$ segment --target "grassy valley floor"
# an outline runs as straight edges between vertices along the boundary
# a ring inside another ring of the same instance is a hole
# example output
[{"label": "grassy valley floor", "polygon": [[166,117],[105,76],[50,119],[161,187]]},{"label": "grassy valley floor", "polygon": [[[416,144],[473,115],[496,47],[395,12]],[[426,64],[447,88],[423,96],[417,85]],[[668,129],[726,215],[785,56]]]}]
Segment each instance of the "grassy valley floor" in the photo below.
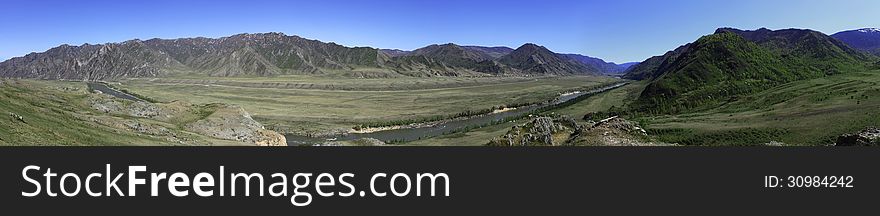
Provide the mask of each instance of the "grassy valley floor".
[{"label": "grassy valley floor", "polygon": [[[173,101],[195,104],[225,103],[240,106],[268,128],[288,133],[317,134],[347,131],[358,124],[426,119],[469,111],[482,110],[508,104],[540,102],[553,97],[562,92],[620,81],[608,77],[482,78],[386,78],[368,79],[291,76],[271,78],[198,78],[130,79],[114,85],[132,93],[168,104]],[[880,125],[880,70],[840,74],[816,79],[792,82],[733,100],[719,107],[684,114],[651,116],[641,115],[624,116],[645,128],[653,141],[686,145],[831,145],[839,135],[858,131],[867,127]],[[3,80],[0,110],[8,117],[2,122],[9,127],[0,127],[0,144],[12,144],[22,142],[71,145],[83,145],[94,143],[113,145],[151,144],[174,145],[178,143],[165,137],[148,135],[101,124],[101,119],[136,120],[175,129],[175,133],[194,141],[189,143],[237,144],[232,142],[199,135],[182,129],[181,122],[152,120],[96,111],[88,105],[90,94],[83,82],[20,80]],[[548,111],[541,115],[567,115],[582,123],[584,114],[625,108],[637,98],[645,86],[645,82],[634,82],[629,85],[593,96],[568,106]],[[512,126],[525,124],[529,119],[513,121],[420,140],[394,144],[405,145],[485,145],[490,140],[505,134]],[[22,122],[16,116],[24,117]]]},{"label": "grassy valley floor", "polygon": [[475,112],[505,105],[542,102],[555,97],[560,93],[620,81],[614,78],[589,76],[547,77],[484,77],[378,78],[369,79],[310,76],[285,76],[270,78],[225,78],[185,77],[154,79],[133,79],[122,81],[119,88],[160,101],[184,100],[193,103],[213,103],[217,102],[240,105],[250,112],[253,117],[268,127],[279,132],[312,135],[345,132],[358,125],[406,122],[436,119],[470,111]]}]

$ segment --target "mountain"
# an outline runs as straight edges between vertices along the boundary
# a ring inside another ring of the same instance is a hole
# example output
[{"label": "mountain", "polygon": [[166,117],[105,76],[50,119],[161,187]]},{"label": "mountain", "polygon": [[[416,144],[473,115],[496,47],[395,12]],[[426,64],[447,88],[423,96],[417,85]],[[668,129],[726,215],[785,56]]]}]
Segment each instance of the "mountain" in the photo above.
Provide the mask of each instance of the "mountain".
[{"label": "mountain", "polygon": [[668,66],[675,62],[675,61],[683,52],[687,50],[690,44],[686,44],[679,47],[660,56],[654,56],[647,59],[642,62],[628,68],[625,72],[623,78],[628,79],[639,80],[652,79],[658,76],[660,72],[668,71]]},{"label": "mountain", "polygon": [[433,45],[411,51],[385,49],[381,50],[368,47],[350,47],[278,33],[259,33],[255,34],[240,34],[216,39],[199,37],[195,38],[135,40],[97,45],[86,44],[79,46],[64,45],[39,53],[32,53],[22,57],[16,57],[0,63],[0,77],[84,80],[101,80],[134,77],[158,77],[185,74],[216,76],[272,76],[288,74],[339,74],[345,76],[365,76],[374,71],[381,76],[473,76],[496,75],[559,75],[596,74],[596,69],[552,52],[540,46],[528,44],[516,50],[505,47],[460,46],[455,44]]},{"label": "mountain", "polygon": [[863,70],[875,58],[854,49],[831,37],[816,31],[797,29],[771,30],[762,28],[754,31],[747,31],[729,28],[721,28],[711,35],[704,36],[690,44],[682,46],[661,56],[653,57],[631,68],[625,77],[649,80],[648,84],[637,100],[638,109],[659,113],[675,113],[704,108],[732,100],[736,100],[740,96],[792,81],[825,76],[840,73]]},{"label": "mountain", "polygon": [[408,51],[397,49],[380,49],[380,53],[381,52],[389,56],[394,57],[402,56],[407,55],[411,52],[409,51]]},{"label": "mountain", "polygon": [[500,46],[498,47],[493,47],[471,46],[463,46],[463,48],[472,50],[480,52],[494,59],[496,59],[508,54],[514,51],[514,49],[507,47]]},{"label": "mountain", "polygon": [[176,69],[185,67],[166,54],[152,49],[139,40],[133,40],[118,44],[73,46],[65,45],[56,47],[39,54],[30,54],[23,57],[12,58],[0,64],[0,75],[7,77],[27,77],[47,79],[104,79],[129,76],[140,77],[156,76],[162,73],[161,68]]},{"label": "mountain", "polygon": [[577,61],[590,66],[594,68],[598,69],[601,74],[610,75],[621,75],[630,67],[638,63],[636,62],[620,64],[617,64],[613,62],[607,62],[601,59],[593,57],[577,54],[561,54],[568,58],[573,59]]},{"label": "mountain", "polygon": [[638,64],[642,62],[628,62],[626,63],[618,64],[618,67],[624,72],[633,66],[634,66]]},{"label": "mountain", "polygon": [[840,32],[831,35],[832,37],[841,41],[849,45],[850,47],[868,52],[876,55],[880,55],[880,29],[876,28],[863,28],[865,29],[852,30]]},{"label": "mountain", "polygon": [[465,66],[476,62],[480,62],[488,60],[492,60],[496,58],[487,53],[477,49],[471,49],[451,43],[440,45],[432,45],[411,51],[408,55],[413,56],[423,56],[448,63],[454,65],[458,65]]},{"label": "mountain", "polygon": [[559,75],[588,74],[599,74],[600,70],[592,66],[584,64],[575,59],[562,55],[554,53],[542,46],[528,43],[516,49],[509,54],[498,59],[498,62],[509,66],[520,71],[521,73],[528,74]]},{"label": "mountain", "polygon": [[543,47],[532,44],[526,44],[515,50],[507,47],[460,46],[452,43],[438,45],[431,45],[411,51],[403,55],[394,57],[392,62],[399,68],[409,71],[418,71],[438,75],[452,75],[447,71],[452,71],[463,74],[476,73],[518,75],[573,75],[598,74],[596,69],[560,54],[555,53]]},{"label": "mountain", "polygon": [[496,67],[491,67],[494,57],[487,53],[479,50],[470,49],[451,43],[439,45],[431,45],[411,51],[393,58],[394,67],[407,71],[417,71],[429,74],[443,76],[453,76],[474,73],[482,73],[499,74],[508,72],[508,70],[500,66]]},{"label": "mountain", "polygon": [[63,45],[41,53],[33,53],[0,63],[0,76],[48,79],[111,79],[127,77],[150,77],[163,76],[181,73],[191,73],[215,76],[230,76],[249,75],[266,76],[284,74],[309,73],[319,73],[323,70],[343,70],[361,67],[381,67],[391,58],[375,49],[359,47],[351,48],[332,43],[328,43],[275,33],[241,34],[217,39],[203,38],[190,38],[166,40],[160,39],[153,39],[145,41],[137,40],[99,45],[86,45],[78,46]]}]

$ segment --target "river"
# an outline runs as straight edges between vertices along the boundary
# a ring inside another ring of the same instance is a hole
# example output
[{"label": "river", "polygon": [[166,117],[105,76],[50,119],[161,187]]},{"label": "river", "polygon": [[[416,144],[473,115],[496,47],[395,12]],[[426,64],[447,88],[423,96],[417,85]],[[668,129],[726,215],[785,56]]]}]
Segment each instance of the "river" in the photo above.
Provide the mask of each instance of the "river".
[{"label": "river", "polygon": [[[581,92],[574,92],[563,94],[559,96],[551,102],[521,107],[509,111],[485,114],[466,118],[461,118],[444,121],[430,126],[420,127],[385,130],[368,133],[353,133],[331,136],[317,137],[313,137],[290,134],[285,135],[288,145],[311,145],[324,143],[328,141],[340,141],[353,140],[365,138],[373,138],[386,142],[403,141],[401,142],[411,141],[443,135],[466,130],[477,127],[484,126],[499,122],[516,118],[520,118],[539,109],[562,104],[571,100],[583,97],[587,97],[626,85],[628,83],[618,83],[616,84],[593,90]],[[106,84],[95,82],[88,82],[88,87],[92,90],[96,90],[109,95],[128,100],[144,102],[144,100],[134,96],[112,88]]]},{"label": "river", "polygon": [[145,100],[109,87],[108,85],[104,83],[92,82],[88,82],[87,84],[89,89],[92,90],[96,90],[101,92],[118,98],[135,101],[140,102],[146,102]]},{"label": "river", "polygon": [[413,141],[421,139],[433,137],[487,125],[501,121],[521,117],[539,109],[551,106],[555,106],[580,97],[587,97],[626,85],[628,83],[618,83],[613,85],[593,90],[582,92],[574,92],[561,95],[551,102],[541,104],[522,107],[508,111],[481,115],[467,118],[448,120],[431,126],[412,128],[404,128],[379,131],[368,133],[352,133],[333,136],[317,137],[312,137],[290,134],[285,135],[288,145],[311,145],[323,143],[330,141],[339,141],[354,140],[364,138],[374,138],[385,142],[400,141]]}]

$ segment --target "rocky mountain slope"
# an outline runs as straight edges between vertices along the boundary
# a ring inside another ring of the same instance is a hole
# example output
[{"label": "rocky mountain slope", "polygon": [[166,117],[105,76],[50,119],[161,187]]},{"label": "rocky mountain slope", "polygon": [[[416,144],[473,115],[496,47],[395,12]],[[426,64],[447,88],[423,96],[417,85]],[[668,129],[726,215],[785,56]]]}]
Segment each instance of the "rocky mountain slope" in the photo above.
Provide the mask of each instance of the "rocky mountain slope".
[{"label": "rocky mountain slope", "polygon": [[210,38],[196,38],[133,40],[120,43],[111,43],[98,45],[86,44],[79,46],[64,45],[39,53],[33,53],[0,63],[0,77],[78,80],[109,80],[130,77],[158,77],[184,74],[215,76],[271,76],[289,74],[338,74],[353,76],[364,76],[363,70],[411,76],[558,75],[587,74],[597,74],[597,69],[530,43],[516,50],[504,47],[459,46],[454,44],[432,45],[414,51],[382,50],[366,47],[349,47],[277,33],[262,33],[258,34],[241,34],[214,39]]},{"label": "rocky mountain slope", "polygon": [[514,51],[514,49],[512,48],[500,46],[498,47],[493,47],[473,46],[463,46],[463,48],[472,50],[484,53],[486,55],[494,59],[496,59],[508,54]]},{"label": "rocky mountain slope", "polygon": [[402,51],[388,50],[382,51],[395,55],[391,64],[406,71],[419,71],[425,73],[439,75],[473,74],[475,73],[497,75],[594,75],[601,74],[601,70],[597,68],[566,55],[555,53],[541,46],[533,44],[526,44],[516,49],[500,47],[461,46],[450,43],[439,45],[432,45],[411,51]]},{"label": "rocky mountain slope", "polygon": [[511,67],[515,69],[520,73],[525,74],[552,75],[587,74],[599,74],[599,69],[589,65],[584,64],[574,59],[558,54],[552,52],[545,47],[534,44],[528,43],[514,50],[513,52],[498,59],[497,62]]},{"label": "rocky mountain slope", "polygon": [[880,55],[880,29],[876,28],[863,28],[863,29],[844,31],[833,34],[832,37],[841,41],[849,45],[850,47],[868,52],[876,55]]},{"label": "rocky mountain slope", "polygon": [[875,58],[851,48],[840,41],[818,32],[810,30],[793,29],[777,30],[761,29],[749,31],[727,28],[721,28],[711,35],[705,36],[694,42],[669,52],[663,56],[653,57],[630,69],[625,77],[650,80],[645,90],[641,93],[637,104],[641,105],[641,109],[662,113],[676,113],[733,100],[738,96],[761,90],[768,87],[792,81],[863,70]]}]

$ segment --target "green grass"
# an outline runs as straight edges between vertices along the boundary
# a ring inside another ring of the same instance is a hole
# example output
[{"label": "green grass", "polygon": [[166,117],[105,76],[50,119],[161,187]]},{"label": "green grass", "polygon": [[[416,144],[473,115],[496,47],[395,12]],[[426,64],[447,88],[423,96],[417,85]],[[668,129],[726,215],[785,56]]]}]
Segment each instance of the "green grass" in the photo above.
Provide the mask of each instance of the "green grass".
[{"label": "green grass", "polygon": [[[822,78],[793,82],[767,89],[738,99],[709,110],[687,114],[652,116],[643,116],[638,119],[647,124],[645,127],[656,132],[661,141],[685,144],[720,145],[726,144],[737,145],[749,145],[765,143],[771,141],[781,142],[791,145],[824,145],[833,143],[837,135],[858,131],[869,126],[880,126],[880,85],[880,71],[870,71],[841,74]],[[727,136],[730,141],[724,141],[718,136]],[[734,138],[737,135],[744,138]]]},{"label": "green grass", "polygon": [[250,112],[258,121],[277,131],[302,134],[316,134],[346,131],[359,125],[382,125],[423,121],[460,115],[464,113],[478,113],[494,107],[516,104],[534,103],[548,100],[563,92],[588,86],[595,86],[615,81],[608,77],[551,77],[547,78],[495,77],[390,78],[362,79],[331,77],[283,76],[270,78],[257,77],[245,78],[226,78],[182,77],[162,79],[134,79],[122,82],[122,87],[137,94],[163,101],[183,100],[198,104],[219,102],[240,105]]},{"label": "green grass", "polygon": [[[185,110],[195,108],[193,112],[185,111],[177,113],[174,118],[166,120],[139,118],[119,113],[103,113],[91,107],[89,100],[102,97],[88,91],[87,83],[79,82],[32,80],[8,80],[0,79],[0,141],[0,145],[46,145],[57,146],[106,145],[110,146],[133,145],[244,145],[238,142],[213,138],[186,131],[184,125],[204,118],[217,110],[212,105],[166,104],[160,105],[170,109]],[[132,123],[164,128],[172,135],[162,134],[160,130],[149,130],[152,132],[140,132],[125,126]],[[120,103],[129,104],[134,102],[128,100],[116,99]],[[24,122],[12,117],[12,113],[22,117]]]},{"label": "green grass", "polygon": [[[580,119],[585,113],[606,112],[613,107],[626,118],[640,122],[648,131],[652,140],[687,145],[740,146],[763,145],[772,141],[781,142],[787,145],[827,145],[833,143],[838,135],[859,131],[870,126],[880,126],[880,70],[866,72],[850,72],[826,77],[792,82],[749,94],[711,109],[692,113],[668,115],[656,115],[626,112],[628,106],[635,101],[645,86],[643,82],[636,82],[624,87],[593,96],[570,106],[548,111],[544,114],[553,113],[567,115]],[[467,132],[448,135],[432,139],[406,143],[410,145],[483,145],[490,139],[502,135],[516,123],[506,123],[501,125],[472,130]]]},{"label": "green grass", "polygon": [[577,103],[568,106],[553,110],[551,112],[558,114],[571,116],[576,119],[581,119],[585,114],[606,111],[612,108],[624,107],[638,97],[642,90],[645,86],[645,82],[634,82],[625,86],[587,98]]},{"label": "green grass", "polygon": [[[300,82],[331,84],[335,81],[322,78],[295,77],[291,78],[256,78],[203,80],[199,82],[227,81],[243,83],[235,86],[181,83],[180,78],[173,80],[157,80],[137,79],[124,82],[118,87],[165,102],[179,100],[200,104],[221,102],[241,105],[260,121],[289,129],[310,132],[346,130],[356,124],[426,118],[441,115],[452,115],[468,110],[479,110],[504,104],[545,100],[562,91],[608,83],[615,80],[591,77],[545,78],[539,79],[505,78],[419,78],[431,88],[407,90],[398,90],[410,79],[337,79],[338,83],[352,84],[348,87],[373,90],[360,90],[273,88],[259,82],[285,83]],[[624,117],[641,123],[655,141],[688,145],[759,145],[774,141],[792,145],[824,145],[832,143],[838,135],[857,131],[869,126],[880,126],[880,70],[862,72],[848,72],[820,78],[790,82],[738,97],[713,108],[690,113],[663,115],[623,112]],[[25,143],[55,145],[122,145],[145,144],[164,145],[166,141],[81,120],[77,115],[98,116],[104,118],[132,118],[110,114],[96,113],[86,105],[88,91],[84,83],[58,81],[6,80],[0,87],[0,146]],[[645,82],[635,82],[629,85],[590,97],[567,106],[544,112],[571,116],[578,120],[586,113],[606,112],[610,109],[623,110],[635,101],[645,87]],[[394,144],[405,145],[485,145],[490,139],[503,135],[513,126],[526,121],[518,120],[468,130],[428,139]],[[214,111],[210,105],[205,105],[192,113],[162,124],[172,128],[202,118]],[[8,113],[24,116],[26,123],[13,119]]]},{"label": "green grass", "polygon": [[649,83],[637,103],[639,111],[655,114],[674,114],[694,112],[713,108],[735,98],[755,93],[794,81],[846,74],[852,72],[864,71],[868,63],[866,59],[860,59],[831,44],[819,42],[796,40],[801,43],[778,41],[779,44],[773,43],[759,45],[732,33],[719,33],[700,38],[677,60],[658,77]]},{"label": "green grass", "polygon": [[[159,144],[165,143],[164,141],[134,134],[122,132],[106,127],[102,127],[91,122],[83,121],[75,115],[89,115],[89,111],[84,104],[87,86],[83,83],[56,81],[0,80],[0,119],[0,145],[112,145]],[[12,118],[9,113],[14,113],[23,117],[24,123]]]},{"label": "green grass", "polygon": [[[607,111],[610,107],[622,107],[636,98],[644,87],[644,82],[635,82],[628,85],[589,97],[576,103],[566,106],[546,111],[539,114],[544,116],[549,115],[567,115],[572,117],[582,123],[581,117],[587,113]],[[463,132],[454,133],[433,138],[404,143],[403,145],[435,146],[450,145],[477,146],[481,146],[487,143],[493,138],[499,137],[507,133],[511,127],[528,122],[528,119],[522,119],[474,129]]]}]

